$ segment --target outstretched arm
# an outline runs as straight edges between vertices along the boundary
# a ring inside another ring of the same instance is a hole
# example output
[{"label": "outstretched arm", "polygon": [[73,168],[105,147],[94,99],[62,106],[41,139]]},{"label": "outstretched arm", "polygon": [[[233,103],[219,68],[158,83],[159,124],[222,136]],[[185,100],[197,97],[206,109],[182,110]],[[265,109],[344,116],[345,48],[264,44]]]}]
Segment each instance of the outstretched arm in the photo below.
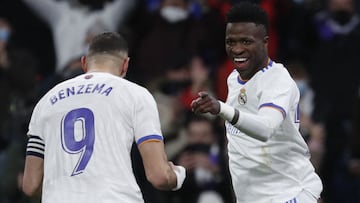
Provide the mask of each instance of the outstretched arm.
[{"label": "outstretched arm", "polygon": [[257,114],[252,114],[240,111],[216,99],[211,96],[206,92],[200,92],[198,98],[193,101],[191,105],[194,112],[197,113],[206,113],[210,112],[212,114],[221,116],[224,119],[231,123],[231,124],[251,137],[264,142],[268,140],[276,127],[280,125],[283,120],[283,115],[280,111],[270,108],[260,108]]}]

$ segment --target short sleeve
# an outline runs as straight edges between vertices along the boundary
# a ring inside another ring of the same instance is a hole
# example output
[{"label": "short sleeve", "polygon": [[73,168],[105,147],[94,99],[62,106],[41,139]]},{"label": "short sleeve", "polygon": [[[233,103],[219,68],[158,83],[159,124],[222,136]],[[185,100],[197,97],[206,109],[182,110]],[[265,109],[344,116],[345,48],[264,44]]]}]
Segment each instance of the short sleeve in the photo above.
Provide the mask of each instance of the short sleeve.
[{"label": "short sleeve", "polygon": [[41,126],[42,128],[42,121],[41,123],[42,117],[41,113],[42,105],[42,100],[40,100],[37,104],[33,110],[30,122],[28,127],[28,131],[27,134],[29,137],[33,135],[37,136],[42,139],[44,139],[42,133]]},{"label": "short sleeve", "polygon": [[161,131],[159,115],[156,103],[152,95],[146,90],[145,90],[142,96],[136,101],[134,115],[134,128],[135,138],[137,145],[147,142],[154,141],[162,141],[163,137]]},{"label": "short sleeve", "polygon": [[283,71],[276,71],[274,77],[269,77],[270,75],[265,76],[263,85],[261,95],[258,109],[265,107],[273,108],[281,112],[284,119],[289,111],[289,110],[293,104],[297,94],[297,90],[295,82],[292,80],[291,76],[287,73],[285,67]]}]

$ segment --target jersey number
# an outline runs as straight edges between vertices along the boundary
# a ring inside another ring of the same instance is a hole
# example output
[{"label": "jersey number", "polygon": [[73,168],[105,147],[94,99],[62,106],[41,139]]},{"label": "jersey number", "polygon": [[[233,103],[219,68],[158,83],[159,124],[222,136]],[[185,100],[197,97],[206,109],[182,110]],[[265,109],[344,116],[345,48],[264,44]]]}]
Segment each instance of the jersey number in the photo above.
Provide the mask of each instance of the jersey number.
[{"label": "jersey number", "polygon": [[86,108],[79,108],[73,110],[69,112],[63,117],[62,122],[61,140],[64,151],[70,154],[76,154],[81,153],[80,157],[73,171],[71,176],[78,175],[84,171],[92,155],[95,138],[94,121],[94,114],[90,109]]}]

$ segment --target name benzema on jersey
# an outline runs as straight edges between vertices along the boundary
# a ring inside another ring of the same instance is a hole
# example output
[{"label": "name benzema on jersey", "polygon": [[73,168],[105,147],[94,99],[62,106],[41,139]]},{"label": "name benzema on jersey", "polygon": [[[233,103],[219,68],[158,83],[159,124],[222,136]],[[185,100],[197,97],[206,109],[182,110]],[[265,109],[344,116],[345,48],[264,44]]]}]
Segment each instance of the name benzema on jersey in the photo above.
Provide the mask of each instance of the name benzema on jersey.
[{"label": "name benzema on jersey", "polygon": [[75,86],[68,87],[60,90],[57,93],[50,97],[50,101],[52,105],[53,105],[59,101],[75,95],[90,94],[101,94],[99,95],[109,96],[109,95],[114,87],[106,87],[106,84],[96,84],[90,83],[88,84],[82,84]]}]

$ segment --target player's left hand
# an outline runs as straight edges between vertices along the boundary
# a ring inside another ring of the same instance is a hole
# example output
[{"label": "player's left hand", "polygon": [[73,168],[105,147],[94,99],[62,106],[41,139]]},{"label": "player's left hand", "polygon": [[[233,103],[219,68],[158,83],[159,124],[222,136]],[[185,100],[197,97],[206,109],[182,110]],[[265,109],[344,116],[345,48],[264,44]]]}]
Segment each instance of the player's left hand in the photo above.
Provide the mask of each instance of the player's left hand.
[{"label": "player's left hand", "polygon": [[211,114],[216,115],[220,112],[220,104],[218,100],[208,94],[208,92],[199,92],[199,96],[197,99],[193,100],[191,104],[192,110],[195,113],[206,113],[210,112]]}]

